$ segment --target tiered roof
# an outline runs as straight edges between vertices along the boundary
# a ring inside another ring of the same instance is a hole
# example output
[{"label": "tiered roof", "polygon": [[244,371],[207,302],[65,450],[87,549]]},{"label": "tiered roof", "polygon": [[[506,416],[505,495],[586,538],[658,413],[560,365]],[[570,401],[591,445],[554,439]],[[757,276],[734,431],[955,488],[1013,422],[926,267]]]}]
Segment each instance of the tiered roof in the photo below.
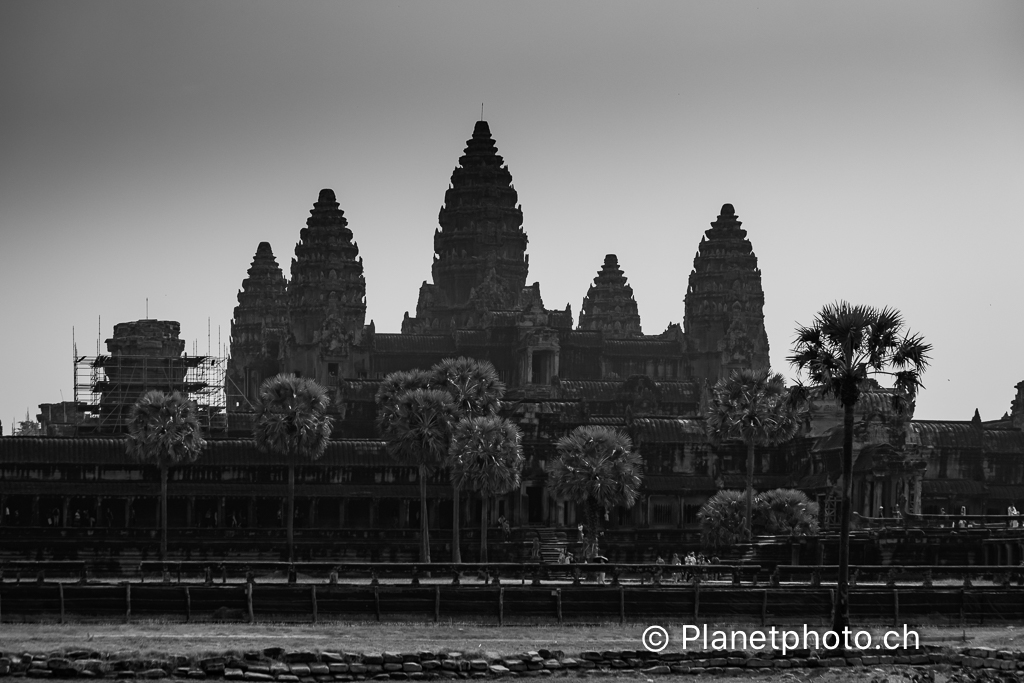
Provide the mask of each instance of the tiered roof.
[{"label": "tiered roof", "polygon": [[363,328],[366,308],[362,259],[358,255],[358,247],[352,240],[353,234],[331,188],[320,192],[295,248],[295,256],[291,264],[291,281],[288,288],[291,332],[296,346],[310,348],[320,344],[320,356],[340,355],[338,345],[344,346]]},{"label": "tiered roof", "polygon": [[640,317],[632,289],[620,268],[615,254],[607,254],[604,263],[584,299],[578,326],[580,330],[602,330],[606,338],[613,339],[642,336]]},{"label": "tiered roof", "polygon": [[705,233],[695,257],[685,298],[685,331],[699,352],[721,353],[721,368],[768,367],[768,344],[763,315],[764,295],[756,257],[732,205],[724,204],[718,218]]},{"label": "tiered roof", "polygon": [[266,345],[271,335],[278,341],[283,337],[287,322],[287,302],[286,295],[287,283],[268,242],[260,242],[237,297],[238,304],[235,308],[231,326],[231,350],[233,356],[256,356],[267,352]]},{"label": "tiered roof", "polygon": [[434,246],[435,254],[432,268],[433,284],[423,283],[415,317],[406,325],[404,331],[448,327],[453,318],[458,327],[464,327],[471,315],[478,320],[480,312],[516,308],[520,292],[527,282],[528,258],[525,254],[528,239],[522,227],[522,212],[509,170],[498,152],[486,121],[478,121],[454,172],[438,217],[441,230],[435,231]]}]

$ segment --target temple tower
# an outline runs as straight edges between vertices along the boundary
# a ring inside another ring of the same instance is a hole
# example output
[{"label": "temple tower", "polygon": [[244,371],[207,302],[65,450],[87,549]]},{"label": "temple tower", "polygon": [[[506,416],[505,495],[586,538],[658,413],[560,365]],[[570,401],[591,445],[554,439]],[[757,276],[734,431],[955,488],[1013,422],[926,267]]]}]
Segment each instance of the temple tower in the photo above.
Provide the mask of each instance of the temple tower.
[{"label": "temple tower", "polygon": [[360,344],[365,318],[365,285],[362,262],[343,213],[331,188],[320,192],[300,235],[291,264],[291,277],[288,287],[288,333],[283,371],[314,378],[329,386],[336,385],[339,377],[352,376],[353,346]]},{"label": "temple tower", "polygon": [[185,343],[180,337],[180,326],[179,322],[151,319],[119,323],[114,326],[113,336],[105,340],[110,357],[97,357],[96,368],[103,367],[105,380],[96,384],[94,390],[100,394],[99,407],[102,424],[114,430],[129,421],[133,405],[148,390],[159,390],[170,393],[176,391],[187,394],[188,390],[185,383],[187,368],[182,359]]},{"label": "temple tower", "polygon": [[239,408],[244,400],[254,403],[260,385],[263,380],[280,372],[281,353],[288,323],[286,290],[287,283],[268,242],[260,242],[238,295],[231,326],[231,356],[228,367],[226,392],[229,406]]},{"label": "temple tower", "polygon": [[522,227],[522,213],[509,171],[498,152],[486,121],[478,121],[458,166],[454,171],[439,214],[440,230],[435,230],[432,273],[433,284],[424,283],[421,288],[415,318],[407,318],[403,324],[403,332],[415,332],[433,329],[450,329],[453,324],[461,328],[478,319],[483,310],[515,309],[527,279],[528,259],[525,253],[528,239]]},{"label": "temple tower", "polygon": [[763,315],[764,296],[756,257],[731,204],[724,204],[718,218],[705,233],[695,257],[684,302],[684,330],[694,354],[693,376],[713,382],[732,369],[769,366],[768,344]]},{"label": "temple tower", "polygon": [[640,317],[632,289],[620,268],[615,254],[607,254],[604,263],[583,301],[578,330],[601,330],[606,338],[626,338],[642,336]]}]

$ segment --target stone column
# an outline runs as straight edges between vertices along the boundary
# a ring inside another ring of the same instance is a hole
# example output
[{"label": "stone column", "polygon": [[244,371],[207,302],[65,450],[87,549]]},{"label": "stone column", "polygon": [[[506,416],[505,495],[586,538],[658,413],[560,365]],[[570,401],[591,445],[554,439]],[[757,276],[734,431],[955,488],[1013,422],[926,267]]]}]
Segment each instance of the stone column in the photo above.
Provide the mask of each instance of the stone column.
[{"label": "stone column", "polygon": [[31,512],[31,517],[30,522],[32,526],[40,526],[41,519],[40,518],[40,496],[37,495],[32,497]]},{"label": "stone column", "polygon": [[62,498],[62,522],[61,526],[65,528],[69,526],[69,511],[70,499],[67,495]]}]

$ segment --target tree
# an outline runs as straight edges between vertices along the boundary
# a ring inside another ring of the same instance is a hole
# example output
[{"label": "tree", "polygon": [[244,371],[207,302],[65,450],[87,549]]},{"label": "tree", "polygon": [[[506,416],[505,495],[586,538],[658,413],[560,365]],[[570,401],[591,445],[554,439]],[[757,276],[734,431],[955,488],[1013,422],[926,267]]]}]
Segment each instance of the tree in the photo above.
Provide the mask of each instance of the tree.
[{"label": "tree", "polygon": [[584,507],[587,530],[587,560],[598,555],[598,545],[604,516],[610,508],[620,505],[630,508],[637,500],[642,478],[642,459],[633,449],[631,439],[611,428],[600,426],[580,426],[556,443],[558,456],[548,467],[549,482],[554,493]]},{"label": "tree", "polygon": [[482,498],[480,556],[480,562],[487,562],[487,534],[488,500],[493,496],[506,494],[518,488],[521,482],[521,473],[524,463],[520,430],[508,420],[492,415],[460,419],[454,428],[447,463],[450,469],[452,482],[456,489],[464,487],[478,491]]},{"label": "tree", "polygon": [[160,472],[160,515],[161,531],[160,560],[165,561],[167,557],[168,518],[167,509],[168,470],[171,466],[195,461],[205,445],[197,415],[196,404],[176,392],[168,394],[158,390],[151,390],[142,395],[132,408],[128,424],[128,436],[126,442],[126,453],[141,462],[156,464]]},{"label": "tree", "polygon": [[[431,369],[430,383],[431,387],[446,391],[451,395],[460,418],[472,418],[496,414],[505,391],[505,386],[500,380],[496,370],[490,362],[464,357],[444,359]],[[461,562],[460,544],[460,484],[461,478],[455,477],[453,472],[453,528],[452,561],[456,563]],[[454,463],[445,463],[451,468]]]},{"label": "tree", "polygon": [[797,537],[818,535],[818,505],[809,500],[805,494],[799,491],[787,489],[775,489],[757,494],[753,502],[753,520],[747,520],[747,505],[744,492],[732,490],[721,490],[707,500],[698,512],[703,546],[714,549],[732,546],[748,537],[748,524],[769,534]]},{"label": "tree", "polygon": [[702,543],[705,547],[714,549],[732,546],[740,542],[748,536],[748,524],[744,494],[734,490],[720,490],[707,500],[698,512],[698,519],[701,526]]},{"label": "tree", "polygon": [[789,396],[784,377],[767,369],[743,369],[734,371],[728,376],[717,381],[706,415],[706,430],[712,445],[717,446],[727,440],[741,440],[747,449],[746,522],[746,541],[751,541],[753,506],[753,479],[755,467],[755,447],[773,445],[787,441],[795,435],[799,427],[789,403]]},{"label": "tree", "polygon": [[842,482],[839,563],[839,574],[832,628],[838,632],[849,626],[849,539],[852,496],[854,410],[860,396],[862,382],[873,376],[889,376],[894,380],[893,409],[898,414],[908,413],[922,384],[920,378],[929,362],[930,344],[925,343],[922,336],[904,332],[903,316],[894,309],[857,306],[842,301],[824,306],[810,326],[798,328],[792,355],[787,359],[815,385],[821,385],[825,395],[835,397],[844,408]]},{"label": "tree", "polygon": [[264,380],[259,391],[254,436],[258,449],[280,456],[286,461],[288,469],[288,484],[286,517],[288,562],[294,562],[294,523],[295,467],[298,461],[319,459],[326,450],[332,430],[332,419],[327,413],[330,401],[327,389],[312,379],[282,374]]},{"label": "tree", "polygon": [[428,474],[441,465],[449,449],[450,431],[457,414],[449,393],[434,389],[413,389],[399,394],[390,402],[382,405],[378,415],[378,428],[386,443],[389,454],[396,459],[413,462],[417,465],[421,504],[421,561],[430,562],[429,530],[426,491],[426,481]]},{"label": "tree", "polygon": [[768,534],[794,537],[807,536],[816,536],[819,530],[818,519],[818,505],[810,500],[802,491],[790,489],[775,489],[758,494],[754,502],[754,524]]}]

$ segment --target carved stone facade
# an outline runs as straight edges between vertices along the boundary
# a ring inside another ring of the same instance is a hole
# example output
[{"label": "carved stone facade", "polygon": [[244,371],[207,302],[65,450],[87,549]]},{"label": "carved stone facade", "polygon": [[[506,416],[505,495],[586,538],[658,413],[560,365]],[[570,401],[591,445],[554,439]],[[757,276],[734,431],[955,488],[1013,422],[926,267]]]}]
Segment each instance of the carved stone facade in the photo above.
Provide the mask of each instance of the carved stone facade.
[{"label": "carved stone facade", "polygon": [[478,121],[454,172],[438,217],[440,228],[434,235],[433,284],[424,283],[421,288],[415,318],[405,318],[402,332],[423,332],[456,328],[479,327],[481,314],[487,311],[517,309],[520,290],[526,285],[528,258],[525,253],[528,240],[522,226],[523,216],[511,175],[496,147],[486,121]]},{"label": "carved stone facade", "polygon": [[579,322],[578,329],[600,331],[608,338],[629,338],[642,336],[640,317],[632,289],[618,264],[617,255],[608,253],[601,269],[595,279],[583,301]]},{"label": "carved stone facade", "polygon": [[698,355],[694,372],[699,376],[716,377],[734,369],[769,366],[769,347],[763,317],[764,296],[756,257],[732,205],[724,204],[718,217],[702,239],[695,257],[685,298],[684,330]]},{"label": "carved stone facade", "polygon": [[237,296],[238,304],[235,308],[231,328],[231,346],[232,360],[227,383],[228,405],[235,409],[255,402],[261,380],[279,373],[284,350],[283,345],[288,327],[287,283],[268,242],[261,242]]}]

